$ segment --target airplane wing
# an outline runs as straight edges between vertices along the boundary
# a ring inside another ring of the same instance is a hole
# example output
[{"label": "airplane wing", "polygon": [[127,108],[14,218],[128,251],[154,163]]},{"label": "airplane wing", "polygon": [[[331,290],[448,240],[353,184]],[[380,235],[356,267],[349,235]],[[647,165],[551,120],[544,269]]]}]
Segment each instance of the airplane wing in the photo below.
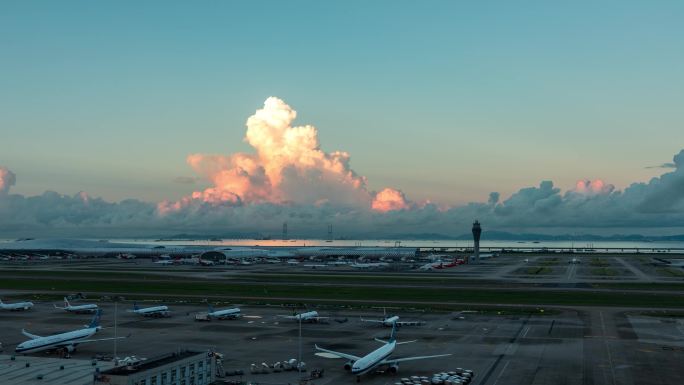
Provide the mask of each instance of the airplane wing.
[{"label": "airplane wing", "polygon": [[[384,321],[383,320],[379,320],[367,319],[360,318],[360,321],[364,322],[377,323],[384,323]],[[398,324],[400,323],[398,322],[397,322]]]},{"label": "airplane wing", "polygon": [[[396,342],[396,346],[397,345],[412,343],[419,341],[417,340],[409,340],[411,341]],[[375,341],[385,344],[387,344],[390,342],[388,341],[377,338],[374,338]]]},{"label": "airplane wing", "polygon": [[98,339],[94,339],[82,340],[76,341],[77,344],[83,343],[94,342],[111,340],[120,339],[126,339],[130,337],[131,336],[130,334],[124,337],[114,337]]},{"label": "airplane wing", "polygon": [[22,330],[22,334],[32,339],[42,338],[40,337],[42,336],[35,335],[30,333],[23,329]]},{"label": "airplane wing", "polygon": [[356,361],[360,359],[361,357],[356,356],[349,354],[334,351],[318,347],[319,346],[315,345],[316,350],[317,350],[335,355],[341,358],[344,358],[349,360]]},{"label": "airplane wing", "polygon": [[419,326],[424,324],[424,322],[422,321],[396,321],[395,323],[399,326]]},{"label": "airplane wing", "polygon": [[386,359],[381,362],[381,364],[386,364],[390,365],[395,364],[401,362],[417,360],[435,358],[449,356],[453,354],[442,354],[440,355],[422,356],[408,357],[402,358]]}]

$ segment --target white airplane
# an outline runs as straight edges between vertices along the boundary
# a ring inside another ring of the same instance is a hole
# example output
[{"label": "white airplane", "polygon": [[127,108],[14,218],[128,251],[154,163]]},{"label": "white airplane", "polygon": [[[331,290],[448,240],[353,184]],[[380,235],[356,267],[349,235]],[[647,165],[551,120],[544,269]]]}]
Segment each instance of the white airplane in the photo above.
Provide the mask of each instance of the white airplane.
[{"label": "white airplane", "polygon": [[684,260],[680,259],[668,259],[658,258],[654,258],[652,259],[660,263],[665,264],[669,266],[676,267],[684,267]]},{"label": "white airplane", "polygon": [[154,264],[162,266],[170,266],[175,264],[174,261],[170,260],[161,260],[154,262]]},{"label": "white airplane", "polygon": [[374,323],[378,324],[382,326],[391,327],[396,324],[398,326],[416,326],[425,324],[421,321],[399,321],[399,316],[394,315],[388,317],[384,308],[383,311],[383,320],[365,319],[361,318],[360,320],[363,322]]},{"label": "white airplane", "polygon": [[16,347],[15,352],[25,354],[48,350],[62,349],[67,352],[73,352],[78,344],[92,342],[127,338],[129,337],[119,337],[99,339],[89,339],[102,328],[99,325],[101,310],[98,310],[89,325],[81,329],[44,337],[32,334],[22,329],[22,333],[31,339],[20,344]]},{"label": "white airplane", "polygon": [[79,314],[86,313],[95,313],[99,309],[97,304],[93,304],[75,305],[71,305],[66,297],[64,297],[64,307],[60,307],[53,305],[56,309],[62,309],[68,312],[71,312]]},{"label": "white airplane", "polygon": [[168,306],[164,305],[144,308],[140,308],[135,302],[134,304],[134,309],[127,311],[141,315],[145,317],[167,317],[171,315],[169,311]]},{"label": "white airplane", "polygon": [[467,310],[465,311],[461,311],[453,313],[452,314],[452,319],[455,320],[465,320],[465,314],[473,313],[477,313],[477,311]]},{"label": "white airplane", "polygon": [[316,350],[349,360],[344,366],[344,369],[357,376],[357,382],[360,381],[360,376],[380,367],[388,366],[390,372],[394,374],[398,372],[399,368],[398,364],[401,362],[449,356],[452,354],[445,354],[425,356],[419,356],[399,358],[390,358],[394,351],[397,345],[416,341],[396,342],[397,327],[394,324],[389,341],[384,341],[376,338],[376,341],[384,343],[384,345],[362,357],[321,348],[315,345]]},{"label": "white airplane", "polygon": [[329,319],[329,317],[320,317],[316,311],[309,311],[307,312],[295,314],[291,316],[279,315],[279,317],[297,321],[306,322],[320,322]]},{"label": "white airplane", "polygon": [[215,310],[211,304],[208,304],[209,310],[207,317],[211,319],[220,319],[218,320],[227,319],[236,319],[241,316],[241,312],[240,308],[234,308],[219,310]]},{"label": "white airplane", "polygon": [[388,263],[380,262],[378,263],[356,263],[349,265],[350,267],[358,269],[377,269],[387,267],[390,265]]},{"label": "white airplane", "polygon": [[8,303],[4,303],[0,298],[0,309],[5,310],[17,311],[20,310],[27,310],[31,309],[34,305],[32,302],[26,302]]}]

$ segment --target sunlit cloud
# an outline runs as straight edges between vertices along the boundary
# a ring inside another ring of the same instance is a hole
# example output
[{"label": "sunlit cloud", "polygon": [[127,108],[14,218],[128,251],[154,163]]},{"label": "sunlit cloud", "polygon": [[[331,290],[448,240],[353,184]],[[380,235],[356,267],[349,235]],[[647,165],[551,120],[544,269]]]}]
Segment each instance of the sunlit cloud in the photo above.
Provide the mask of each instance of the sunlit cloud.
[{"label": "sunlit cloud", "polygon": [[16,175],[11,171],[5,167],[0,166],[0,194],[7,194],[12,186],[16,183]]},{"label": "sunlit cloud", "polygon": [[163,202],[159,204],[159,212],[165,214],[192,204],[233,205],[267,203],[283,205],[295,204],[314,205],[328,204],[367,208],[383,211],[409,208],[402,193],[392,189],[384,189],[379,196],[368,191],[366,178],[359,175],[350,167],[350,155],[343,151],[326,152],[321,149],[316,128],[312,125],[296,126],[292,124],[298,113],[278,97],[270,97],[264,102],[264,106],[247,119],[245,141],[254,148],[254,153],[237,153],[226,155],[192,154],[187,157],[187,162],[193,170],[210,182],[212,186],[202,191],[198,191],[176,202]]}]

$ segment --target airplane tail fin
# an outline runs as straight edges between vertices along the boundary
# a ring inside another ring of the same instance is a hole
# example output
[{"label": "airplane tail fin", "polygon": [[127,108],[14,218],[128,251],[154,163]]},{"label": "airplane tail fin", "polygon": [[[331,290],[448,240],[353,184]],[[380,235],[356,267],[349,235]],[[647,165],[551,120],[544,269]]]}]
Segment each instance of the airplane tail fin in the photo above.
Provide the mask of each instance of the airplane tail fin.
[{"label": "airplane tail fin", "polygon": [[2,300],[0,298],[0,305],[3,305],[4,304]]},{"label": "airplane tail fin", "polygon": [[64,307],[67,308],[65,307],[70,307],[70,304],[67,298],[68,297],[64,297]]},{"label": "airplane tail fin", "polygon": [[96,328],[100,326],[100,320],[102,312],[102,310],[100,309],[98,309],[95,314],[95,315],[88,326],[88,328]]},{"label": "airplane tail fin", "polygon": [[214,313],[212,312],[216,312],[215,311],[212,305],[210,304],[208,304],[208,306],[209,312]]},{"label": "airplane tail fin", "polygon": [[389,341],[390,343],[396,341],[397,330],[397,326],[396,322],[393,322],[392,326],[392,330]]},{"label": "airplane tail fin", "polygon": [[134,310],[139,310],[139,305],[138,307],[137,302],[134,302],[133,306]]}]

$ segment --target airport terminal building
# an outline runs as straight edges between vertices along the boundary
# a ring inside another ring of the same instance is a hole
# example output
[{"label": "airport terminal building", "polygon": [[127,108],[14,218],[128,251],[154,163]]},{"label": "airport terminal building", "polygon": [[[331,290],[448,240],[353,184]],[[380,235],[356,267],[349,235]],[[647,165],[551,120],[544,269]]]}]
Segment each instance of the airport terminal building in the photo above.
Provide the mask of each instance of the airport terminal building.
[{"label": "airport terminal building", "polygon": [[180,351],[138,363],[134,365],[121,366],[100,372],[95,377],[94,385],[209,385],[215,380],[215,358],[207,352],[187,351]]}]

